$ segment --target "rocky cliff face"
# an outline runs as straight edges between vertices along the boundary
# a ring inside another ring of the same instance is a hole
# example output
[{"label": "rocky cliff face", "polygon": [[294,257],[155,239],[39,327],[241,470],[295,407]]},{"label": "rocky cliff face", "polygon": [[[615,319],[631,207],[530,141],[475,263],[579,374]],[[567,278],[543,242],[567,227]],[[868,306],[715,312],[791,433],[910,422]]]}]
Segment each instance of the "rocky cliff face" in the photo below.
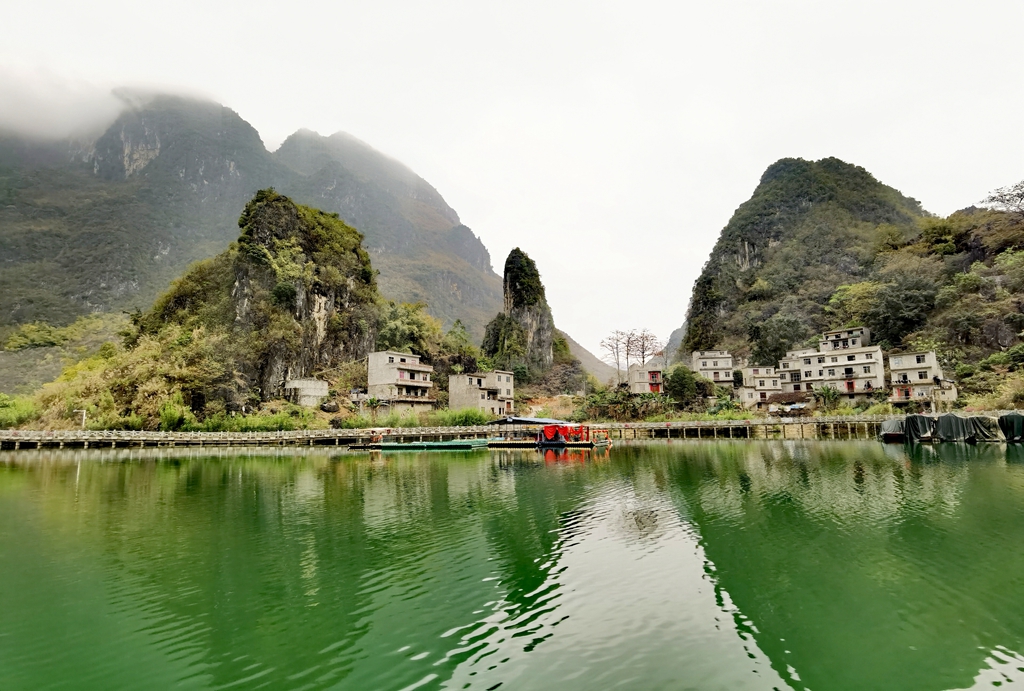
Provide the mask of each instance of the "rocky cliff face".
[{"label": "rocky cliff face", "polygon": [[[362,246],[362,236],[334,215],[299,205],[272,190],[262,190],[247,205],[239,222],[242,231],[236,248],[198,266],[177,281],[149,313],[138,318],[141,334],[158,337],[170,324],[211,334],[224,341],[221,382],[232,380],[233,386],[220,387],[217,395],[237,399],[281,397],[286,379],[312,377],[341,363],[365,357],[375,344],[380,301],[369,256]],[[211,391],[185,391],[186,398],[200,392],[205,400],[211,397]]]},{"label": "rocky cliff face", "polygon": [[526,370],[527,376],[535,378],[545,373],[551,368],[554,358],[553,345],[556,333],[551,313],[535,262],[518,248],[514,248],[505,261],[503,286],[504,292],[504,311],[488,324],[482,346],[484,354],[493,358],[497,366],[508,368],[521,368]]}]

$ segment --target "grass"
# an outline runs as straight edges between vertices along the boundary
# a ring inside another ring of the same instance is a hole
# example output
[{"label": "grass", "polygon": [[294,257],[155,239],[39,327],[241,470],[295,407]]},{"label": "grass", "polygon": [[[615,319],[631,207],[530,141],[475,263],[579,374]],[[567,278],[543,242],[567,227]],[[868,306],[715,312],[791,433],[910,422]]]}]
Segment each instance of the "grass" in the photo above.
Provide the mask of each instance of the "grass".
[{"label": "grass", "polygon": [[35,405],[30,399],[23,397],[10,397],[0,393],[0,429],[12,429],[39,417],[39,412]]}]

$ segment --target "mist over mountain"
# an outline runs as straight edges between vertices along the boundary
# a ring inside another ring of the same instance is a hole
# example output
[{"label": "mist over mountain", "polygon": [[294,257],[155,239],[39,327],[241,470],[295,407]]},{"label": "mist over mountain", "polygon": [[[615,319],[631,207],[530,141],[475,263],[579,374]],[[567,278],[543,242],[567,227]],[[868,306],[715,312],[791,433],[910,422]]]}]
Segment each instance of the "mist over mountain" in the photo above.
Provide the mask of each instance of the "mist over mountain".
[{"label": "mist over mountain", "polygon": [[482,335],[484,323],[501,305],[501,281],[492,269],[486,248],[433,187],[402,164],[343,132],[326,138],[308,131],[295,132],[274,154],[267,151],[257,131],[230,108],[196,98],[123,92],[121,115],[98,136],[52,139],[8,130],[0,132],[0,326],[39,320],[62,324],[88,312],[143,308],[192,262],[221,253],[236,237],[240,210],[257,190],[272,187],[302,203],[336,213],[364,234],[384,295],[394,300],[427,303],[431,312],[448,325],[459,318],[476,338]]}]

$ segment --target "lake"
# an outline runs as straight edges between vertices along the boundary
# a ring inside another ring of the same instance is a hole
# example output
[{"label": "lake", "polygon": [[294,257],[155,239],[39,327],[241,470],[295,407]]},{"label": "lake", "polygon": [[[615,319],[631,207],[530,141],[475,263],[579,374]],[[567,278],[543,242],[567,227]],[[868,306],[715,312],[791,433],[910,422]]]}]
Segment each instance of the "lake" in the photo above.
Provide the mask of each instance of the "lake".
[{"label": "lake", "polygon": [[907,447],[867,442],[690,442],[619,445],[608,451],[549,454],[487,451],[439,454],[364,454],[293,450],[26,451],[0,453],[0,687],[7,689],[559,689],[965,689],[1024,683],[1024,449],[1002,445]]}]

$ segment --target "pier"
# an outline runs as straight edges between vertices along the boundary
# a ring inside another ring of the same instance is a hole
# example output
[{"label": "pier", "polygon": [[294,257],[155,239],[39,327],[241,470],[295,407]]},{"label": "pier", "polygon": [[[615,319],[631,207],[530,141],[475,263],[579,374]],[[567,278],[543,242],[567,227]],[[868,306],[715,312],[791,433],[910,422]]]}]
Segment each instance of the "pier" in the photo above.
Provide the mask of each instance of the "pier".
[{"label": "pier", "polygon": [[[231,447],[260,446],[316,446],[345,447],[369,443],[373,437],[384,434],[391,443],[435,442],[465,439],[484,439],[504,434],[534,431],[536,427],[516,425],[486,425],[482,426],[304,430],[271,432],[170,432],[148,431],[28,430],[0,430],[0,450],[52,448]],[[760,418],[733,420],[615,423],[590,425],[596,429],[607,429],[611,439],[624,441],[665,439],[694,440],[765,439],[861,439],[876,437],[882,422],[897,416],[850,416],[846,417]]]}]

